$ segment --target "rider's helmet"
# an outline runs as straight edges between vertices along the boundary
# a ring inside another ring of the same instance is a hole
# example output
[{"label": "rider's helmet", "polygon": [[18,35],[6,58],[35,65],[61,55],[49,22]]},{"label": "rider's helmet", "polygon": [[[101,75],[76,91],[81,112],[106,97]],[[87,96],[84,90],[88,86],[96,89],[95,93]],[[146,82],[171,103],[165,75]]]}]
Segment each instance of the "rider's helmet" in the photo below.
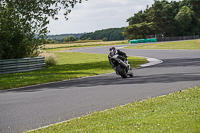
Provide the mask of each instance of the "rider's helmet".
[{"label": "rider's helmet", "polygon": [[115,47],[111,47],[109,48],[110,52],[110,56],[114,56],[117,52]]},{"label": "rider's helmet", "polygon": [[112,50],[115,51],[117,49],[114,47],[110,47],[109,50],[112,51]]}]

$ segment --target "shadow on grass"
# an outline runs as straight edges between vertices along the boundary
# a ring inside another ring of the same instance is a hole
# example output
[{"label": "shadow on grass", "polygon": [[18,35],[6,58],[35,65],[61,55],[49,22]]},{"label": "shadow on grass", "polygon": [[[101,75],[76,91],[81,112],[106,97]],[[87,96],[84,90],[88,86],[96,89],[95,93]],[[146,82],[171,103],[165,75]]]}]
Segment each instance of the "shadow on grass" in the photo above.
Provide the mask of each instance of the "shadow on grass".
[{"label": "shadow on grass", "polygon": [[[74,64],[70,64],[58,65],[51,67],[45,69],[39,70],[28,72],[20,73],[10,74],[0,75],[2,78],[5,77],[10,77],[10,75],[15,76],[43,76],[43,74],[47,75],[56,74],[91,74],[96,73],[92,70],[110,70],[111,68],[110,63],[109,65],[108,61],[101,61],[99,62],[84,63]],[[86,70],[91,70],[88,72],[84,72],[86,73],[82,72]]]},{"label": "shadow on grass", "polygon": [[84,63],[74,64],[69,64],[59,65],[52,67],[47,68],[42,70],[39,70],[28,72],[19,73],[9,74],[0,75],[0,88],[6,89],[9,88],[14,88],[24,86],[39,84],[57,81],[59,81],[77,78],[89,76],[103,74],[112,71],[112,68],[108,62],[109,61],[101,61],[97,62]]}]

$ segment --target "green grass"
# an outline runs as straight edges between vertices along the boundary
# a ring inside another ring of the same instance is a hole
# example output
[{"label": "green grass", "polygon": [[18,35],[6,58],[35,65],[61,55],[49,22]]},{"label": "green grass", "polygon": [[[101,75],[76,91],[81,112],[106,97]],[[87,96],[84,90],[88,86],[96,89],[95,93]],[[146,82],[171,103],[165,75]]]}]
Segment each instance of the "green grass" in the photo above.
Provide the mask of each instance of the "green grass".
[{"label": "green grass", "polygon": [[168,42],[164,42],[152,44],[148,44],[133,46],[126,47],[126,48],[131,49],[171,49],[176,50],[174,49],[187,50],[200,50],[200,40],[191,40],[187,41],[180,41]]},{"label": "green grass", "polygon": [[121,133],[132,132],[137,133],[135,132],[142,133],[156,132],[177,133],[177,132],[184,133],[198,133],[200,128],[200,100],[199,102],[200,96],[200,87],[191,88],[180,92],[181,91],[161,97],[153,98],[125,105],[126,106],[119,106],[109,110],[100,112],[95,112],[87,116],[84,116],[80,118],[76,118],[66,122],[59,124],[55,124],[46,128],[36,130],[31,132],[36,133],[58,133],[60,132],[65,133],[69,132],[70,133],[91,133],[95,132],[106,133],[104,132],[110,133],[114,133],[116,132]]},{"label": "green grass", "polygon": [[[13,88],[26,86],[39,84],[57,81],[67,80],[76,78],[80,78],[84,77],[97,75],[114,72],[114,71],[108,61],[108,59],[107,55],[99,54],[80,53],[68,52],[55,52],[56,58],[58,58],[58,64],[55,66],[50,67],[42,70],[33,71],[29,72],[17,73],[0,75],[0,90]],[[137,67],[142,64],[147,63],[147,60],[143,58],[137,57],[129,57],[130,62],[132,68]]]},{"label": "green grass", "polygon": [[62,49],[66,48],[70,49],[70,48],[74,49],[72,48],[83,47],[92,47],[101,46],[116,45],[128,44],[128,40],[123,40],[119,41],[98,41],[92,42],[94,41],[88,42],[84,42],[84,41],[80,43],[73,42],[65,44],[45,44],[41,46],[41,48],[50,49],[57,49],[62,48]]}]

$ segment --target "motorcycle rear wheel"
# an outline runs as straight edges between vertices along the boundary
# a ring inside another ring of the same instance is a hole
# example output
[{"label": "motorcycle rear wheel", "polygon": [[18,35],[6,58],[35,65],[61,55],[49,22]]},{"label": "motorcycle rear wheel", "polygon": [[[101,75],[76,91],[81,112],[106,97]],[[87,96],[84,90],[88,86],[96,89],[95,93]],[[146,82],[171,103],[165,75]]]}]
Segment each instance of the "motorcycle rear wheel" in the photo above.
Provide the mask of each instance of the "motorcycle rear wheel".
[{"label": "motorcycle rear wheel", "polygon": [[123,78],[127,78],[127,73],[124,67],[123,69],[119,64],[118,66],[117,64],[116,69],[121,77]]}]

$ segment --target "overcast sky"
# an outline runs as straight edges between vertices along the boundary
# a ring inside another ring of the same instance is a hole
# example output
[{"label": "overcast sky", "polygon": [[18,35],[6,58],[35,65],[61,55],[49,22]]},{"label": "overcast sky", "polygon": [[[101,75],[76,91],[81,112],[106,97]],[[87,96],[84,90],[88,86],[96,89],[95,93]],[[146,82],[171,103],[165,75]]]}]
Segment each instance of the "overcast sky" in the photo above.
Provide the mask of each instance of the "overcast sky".
[{"label": "overcast sky", "polygon": [[[134,13],[137,13],[138,11],[146,9],[147,5],[151,6],[155,2],[152,0],[87,0],[89,1],[82,0],[82,3],[80,3],[76,4],[72,11],[68,16],[68,21],[65,20],[63,13],[63,11],[59,12],[58,16],[59,20],[54,20],[50,19],[50,23],[48,26],[48,30],[50,30],[50,34],[61,34],[76,33],[93,32],[97,30],[105,29],[110,28],[118,28],[128,26],[128,24],[126,20],[134,15]],[[172,0],[174,1],[180,1],[178,0]]]}]

